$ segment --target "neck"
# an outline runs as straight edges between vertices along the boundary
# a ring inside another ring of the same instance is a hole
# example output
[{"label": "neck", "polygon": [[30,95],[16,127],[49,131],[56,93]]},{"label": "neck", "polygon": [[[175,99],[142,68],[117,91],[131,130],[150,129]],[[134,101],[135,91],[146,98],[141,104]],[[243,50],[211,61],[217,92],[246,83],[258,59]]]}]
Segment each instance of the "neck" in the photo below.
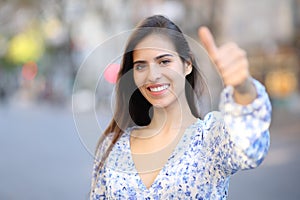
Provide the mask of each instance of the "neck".
[{"label": "neck", "polygon": [[196,119],[191,112],[188,104],[186,100],[182,101],[177,101],[170,105],[170,106],[162,108],[154,107],[153,113],[153,117],[149,126],[149,128],[152,128],[157,130],[159,129],[164,131],[161,132],[168,132],[172,129],[179,129],[184,128],[184,129],[191,124],[196,121]]}]

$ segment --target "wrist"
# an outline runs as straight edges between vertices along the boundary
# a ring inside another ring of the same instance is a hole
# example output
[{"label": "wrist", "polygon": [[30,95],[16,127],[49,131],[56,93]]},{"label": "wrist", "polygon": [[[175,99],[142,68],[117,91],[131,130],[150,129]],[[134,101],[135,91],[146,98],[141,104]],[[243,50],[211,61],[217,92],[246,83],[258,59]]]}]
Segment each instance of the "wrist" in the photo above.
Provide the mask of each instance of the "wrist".
[{"label": "wrist", "polygon": [[247,77],[247,79],[242,83],[236,86],[234,86],[234,91],[239,93],[241,94],[245,94],[251,92],[251,91],[254,87],[253,83],[252,82],[251,77]]},{"label": "wrist", "polygon": [[243,83],[235,87],[234,86],[234,91],[233,96],[235,101],[239,104],[246,105],[250,103],[256,98],[257,94],[256,89],[252,81],[251,77],[248,77]]}]

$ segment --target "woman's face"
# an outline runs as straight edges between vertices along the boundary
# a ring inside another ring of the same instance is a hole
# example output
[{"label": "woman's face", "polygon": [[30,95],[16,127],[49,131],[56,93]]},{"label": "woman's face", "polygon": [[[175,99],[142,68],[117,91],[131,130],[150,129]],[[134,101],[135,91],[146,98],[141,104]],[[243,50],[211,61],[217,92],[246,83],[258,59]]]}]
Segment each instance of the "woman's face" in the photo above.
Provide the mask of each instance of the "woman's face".
[{"label": "woman's face", "polygon": [[183,63],[175,49],[175,47],[169,39],[163,35],[156,34],[152,34],[143,39],[136,47],[133,53],[133,74],[135,83],[144,97],[154,106],[159,107],[168,107],[178,100],[180,102],[185,99],[185,76],[191,72],[192,66],[187,63]]}]

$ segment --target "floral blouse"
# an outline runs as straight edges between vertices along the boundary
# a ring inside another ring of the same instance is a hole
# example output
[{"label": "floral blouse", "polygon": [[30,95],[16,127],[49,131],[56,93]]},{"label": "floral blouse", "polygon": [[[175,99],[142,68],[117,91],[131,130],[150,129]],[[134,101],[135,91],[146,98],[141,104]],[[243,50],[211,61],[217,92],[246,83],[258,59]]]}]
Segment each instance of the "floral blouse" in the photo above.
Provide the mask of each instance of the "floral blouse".
[{"label": "floral blouse", "polygon": [[[167,162],[160,171],[150,188],[147,188],[143,183],[135,167],[130,148],[130,134],[133,129],[138,127],[131,127],[127,129],[115,145],[106,160],[104,165],[101,170],[96,170],[99,163],[99,159],[95,159],[93,174],[92,187],[90,198],[94,200],[99,199],[148,199],[197,199],[201,200],[208,199],[226,199],[228,195],[229,180],[231,175],[240,170],[251,169],[256,167],[262,162],[268,151],[270,142],[269,133],[268,129],[271,121],[271,105],[267,94],[264,87],[257,81],[253,79],[258,94],[256,99],[250,105],[244,106],[235,103],[232,96],[233,92],[233,88],[229,86],[225,88],[221,94],[220,107],[220,112],[215,111],[207,114],[203,120],[199,119],[186,129],[180,140]],[[98,149],[98,158],[109,143],[109,138],[108,136],[103,146]]]}]

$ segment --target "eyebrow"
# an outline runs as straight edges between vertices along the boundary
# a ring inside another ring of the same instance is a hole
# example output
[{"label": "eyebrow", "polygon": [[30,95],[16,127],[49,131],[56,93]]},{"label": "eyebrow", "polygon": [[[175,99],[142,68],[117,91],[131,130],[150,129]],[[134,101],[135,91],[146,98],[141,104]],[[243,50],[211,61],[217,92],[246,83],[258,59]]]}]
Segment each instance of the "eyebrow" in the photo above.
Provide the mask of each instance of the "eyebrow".
[{"label": "eyebrow", "polygon": [[[160,55],[154,58],[155,62],[156,61],[164,57],[170,57],[168,56],[173,57],[175,57],[171,54],[163,54],[161,55]],[[134,61],[133,64],[133,65],[138,64],[143,64],[147,62],[143,60],[136,60],[138,61]]]},{"label": "eyebrow", "polygon": [[170,56],[173,57],[173,55],[171,54],[162,54],[164,55],[160,55],[154,58],[154,60],[158,60],[164,57]]}]

